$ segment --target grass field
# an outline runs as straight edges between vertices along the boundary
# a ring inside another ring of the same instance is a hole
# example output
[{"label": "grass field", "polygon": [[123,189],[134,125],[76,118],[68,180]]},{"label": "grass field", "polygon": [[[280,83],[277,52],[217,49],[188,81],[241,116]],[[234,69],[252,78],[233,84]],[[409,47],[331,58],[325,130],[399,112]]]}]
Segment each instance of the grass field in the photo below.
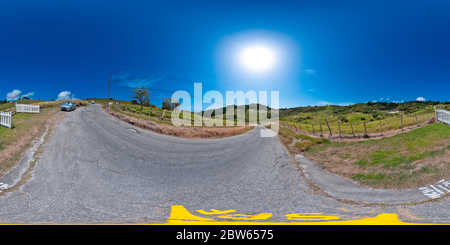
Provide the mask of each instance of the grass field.
[{"label": "grass field", "polygon": [[[389,114],[389,116],[380,120],[374,120],[368,115],[361,113],[354,113],[347,115],[349,122],[344,122],[340,121],[338,116],[330,116],[330,121],[327,117],[328,125],[323,114],[323,117],[317,117],[312,124],[300,123],[289,121],[285,118],[279,122],[291,127],[295,127],[299,130],[307,132],[311,132],[320,133],[322,127],[322,133],[325,137],[329,137],[329,129],[333,135],[339,135],[340,130],[341,135],[366,134],[378,134],[385,133],[390,131],[397,130],[404,128],[414,126],[426,123],[430,120],[433,121],[435,118],[435,114],[434,109],[427,111],[420,111],[411,114],[401,113]],[[366,120],[361,120],[362,117]],[[329,124],[330,129],[328,127]]]},{"label": "grass field", "polygon": [[320,133],[322,128],[322,134],[327,138],[329,134],[328,124],[333,135],[339,135],[339,126],[342,135],[365,134],[378,134],[385,132],[402,129],[402,127],[409,127],[426,123],[436,117],[435,116],[434,106],[438,109],[445,109],[450,110],[450,102],[421,102],[414,101],[401,104],[389,103],[376,103],[358,104],[347,106],[338,106],[334,105],[330,106],[301,107],[286,109],[280,109],[280,122],[294,128],[294,125],[300,131]]},{"label": "grass field", "polygon": [[144,129],[166,135],[185,138],[198,138],[202,139],[213,138],[219,138],[228,137],[245,133],[253,129],[253,126],[212,126],[174,126],[172,123],[170,118],[165,118],[161,120],[156,117],[151,116],[141,113],[137,113],[128,111],[124,111],[115,105],[109,107],[109,110],[106,105],[102,105],[102,108],[108,113],[118,118],[123,121]]},{"label": "grass field", "polygon": [[[16,165],[25,152],[31,145],[32,140],[45,131],[48,120],[50,118],[56,113],[60,111],[60,105],[64,102],[60,101],[52,101],[54,102],[26,100],[22,102],[31,102],[27,104],[36,104],[40,105],[40,113],[18,113],[12,116],[12,128],[0,127],[0,176],[2,176],[4,172],[9,170],[12,167]],[[75,102],[81,105],[81,101],[77,101]],[[11,103],[13,107],[15,103]]]},{"label": "grass field", "polygon": [[313,145],[307,150],[302,153],[307,159],[315,162],[328,171],[353,180],[362,185],[375,188],[394,189],[401,189],[414,188],[434,183],[436,181],[450,177],[450,127],[445,124],[436,123],[401,134],[376,140],[372,140],[353,142],[324,142],[324,144],[317,144]]},{"label": "grass field", "polygon": [[30,146],[31,141],[37,136],[43,133],[45,130],[46,120],[60,110],[58,107],[50,107],[40,110],[40,114],[22,113],[18,113],[12,117],[12,129],[0,127],[0,176],[1,176],[18,162],[25,152]]},{"label": "grass field", "polygon": [[[47,101],[37,100],[24,100],[20,101],[17,101],[17,104],[33,104],[45,102]],[[7,108],[14,107],[16,102],[8,102],[10,103],[6,103],[0,104],[0,110],[3,109]]]}]

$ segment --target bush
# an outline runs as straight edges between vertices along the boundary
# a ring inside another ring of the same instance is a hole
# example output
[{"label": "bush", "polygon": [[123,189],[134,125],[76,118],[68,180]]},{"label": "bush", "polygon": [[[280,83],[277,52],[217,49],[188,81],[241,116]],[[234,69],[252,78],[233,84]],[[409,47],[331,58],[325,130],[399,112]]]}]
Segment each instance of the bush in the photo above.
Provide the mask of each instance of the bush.
[{"label": "bush", "polygon": [[303,140],[299,142],[294,143],[296,144],[295,145],[300,151],[304,151],[308,150],[312,145],[313,147],[313,143],[311,141],[307,140]]}]

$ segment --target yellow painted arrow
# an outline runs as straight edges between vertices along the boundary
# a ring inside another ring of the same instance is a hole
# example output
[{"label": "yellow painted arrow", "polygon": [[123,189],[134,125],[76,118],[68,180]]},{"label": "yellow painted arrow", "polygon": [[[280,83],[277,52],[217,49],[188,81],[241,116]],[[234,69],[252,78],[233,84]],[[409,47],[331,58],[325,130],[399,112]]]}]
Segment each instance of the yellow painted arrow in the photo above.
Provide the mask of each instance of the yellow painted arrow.
[{"label": "yellow painted arrow", "polygon": [[[307,222],[258,222],[254,221],[250,222],[246,221],[226,221],[200,217],[192,214],[188,211],[181,205],[173,205],[171,208],[171,213],[167,224],[182,225],[422,225],[422,223],[410,223],[401,221],[395,213],[384,213],[380,214],[375,217],[371,218],[367,218],[355,220],[335,221]],[[288,215],[285,216],[292,217]]]}]

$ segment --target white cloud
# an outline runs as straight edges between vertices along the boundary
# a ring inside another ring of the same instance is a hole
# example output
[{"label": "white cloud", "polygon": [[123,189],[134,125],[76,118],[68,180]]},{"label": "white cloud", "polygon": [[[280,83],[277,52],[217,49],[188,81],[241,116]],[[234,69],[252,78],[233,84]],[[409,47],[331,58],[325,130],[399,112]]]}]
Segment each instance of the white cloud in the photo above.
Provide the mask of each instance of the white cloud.
[{"label": "white cloud", "polygon": [[316,104],[320,106],[329,105],[333,105],[334,103],[324,101],[320,101]]},{"label": "white cloud", "polygon": [[423,97],[420,97],[415,100],[419,101],[425,101],[427,100]]},{"label": "white cloud", "polygon": [[382,101],[384,99],[382,98],[379,100]]},{"label": "white cloud", "polygon": [[18,100],[20,96],[21,92],[20,90],[14,90],[11,92],[7,93],[6,99],[9,101]]},{"label": "white cloud", "polygon": [[343,102],[335,103],[323,101],[319,101],[317,104],[319,106],[330,105],[334,105],[345,106],[352,105],[355,103],[349,102]]},{"label": "white cloud", "polygon": [[343,106],[353,105],[355,103],[349,102],[341,102],[336,105]]},{"label": "white cloud", "polygon": [[309,75],[314,74],[314,70],[312,70],[308,68],[302,72]]},{"label": "white cloud", "polygon": [[[61,92],[58,96],[57,100],[64,100],[71,99],[71,92],[67,91],[62,91],[64,92]],[[72,96],[73,98],[73,95]]]},{"label": "white cloud", "polygon": [[34,95],[35,92],[30,92],[26,94],[22,95],[20,94],[23,93],[19,90],[16,89],[11,92],[7,93],[6,99],[9,101],[12,101],[19,100],[19,98],[28,97],[28,98]]},{"label": "white cloud", "polygon": [[308,91],[312,92],[316,91],[313,89],[308,89]]},{"label": "white cloud", "polygon": [[390,100],[390,98],[387,98],[386,101]]}]

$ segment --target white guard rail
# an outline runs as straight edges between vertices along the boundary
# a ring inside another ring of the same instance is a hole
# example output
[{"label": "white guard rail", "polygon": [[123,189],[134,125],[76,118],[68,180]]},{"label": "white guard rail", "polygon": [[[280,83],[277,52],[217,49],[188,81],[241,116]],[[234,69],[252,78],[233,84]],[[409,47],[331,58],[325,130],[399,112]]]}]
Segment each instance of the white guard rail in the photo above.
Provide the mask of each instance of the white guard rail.
[{"label": "white guard rail", "polygon": [[450,125],[450,112],[446,110],[442,109],[438,109],[434,110],[436,111],[436,119],[439,121]]},{"label": "white guard rail", "polygon": [[15,104],[16,108],[16,113],[20,113],[18,112],[25,113],[23,112],[32,113],[39,113],[40,109],[39,105],[35,105],[17,104],[17,103]]},{"label": "white guard rail", "polygon": [[0,112],[0,125],[6,127],[7,127],[11,129],[12,125],[12,114],[11,112],[7,113],[4,112]]}]

